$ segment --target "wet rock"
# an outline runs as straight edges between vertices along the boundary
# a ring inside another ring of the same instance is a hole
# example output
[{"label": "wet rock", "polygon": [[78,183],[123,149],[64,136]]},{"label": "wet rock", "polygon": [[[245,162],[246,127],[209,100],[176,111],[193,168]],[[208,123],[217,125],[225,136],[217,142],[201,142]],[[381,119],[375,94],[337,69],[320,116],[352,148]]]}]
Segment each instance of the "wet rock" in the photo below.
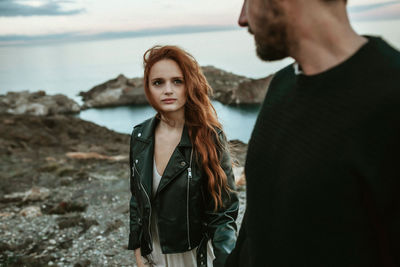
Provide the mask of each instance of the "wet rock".
[{"label": "wet rock", "polygon": [[20,92],[9,92],[5,95],[0,95],[0,114],[28,114],[38,116],[44,116],[58,114],[63,114],[78,113],[80,110],[80,106],[74,101],[65,96],[60,94],[52,95],[46,95],[45,91],[40,91],[31,93],[28,91],[24,91]]}]

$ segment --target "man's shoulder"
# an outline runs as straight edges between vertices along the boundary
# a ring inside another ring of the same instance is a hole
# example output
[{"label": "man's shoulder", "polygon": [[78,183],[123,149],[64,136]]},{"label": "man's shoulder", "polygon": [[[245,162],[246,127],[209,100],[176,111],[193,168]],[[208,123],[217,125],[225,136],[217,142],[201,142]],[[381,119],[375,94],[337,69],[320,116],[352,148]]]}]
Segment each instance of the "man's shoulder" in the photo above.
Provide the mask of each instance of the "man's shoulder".
[{"label": "man's shoulder", "polygon": [[280,99],[282,97],[289,91],[292,89],[296,82],[296,76],[294,70],[293,64],[290,64],[282,69],[275,73],[268,88],[266,98],[267,98],[272,101],[276,101],[276,98]]},{"label": "man's shoulder", "polygon": [[[385,40],[379,37],[374,37],[368,36],[369,41],[371,42],[375,49],[375,52],[372,61],[372,54],[371,57],[371,64],[376,66],[377,68],[390,69],[394,71],[400,71],[400,51],[395,48]],[[397,76],[400,78],[400,75]]]},{"label": "man's shoulder", "polygon": [[272,90],[276,87],[285,87],[293,85],[296,79],[296,77],[294,69],[293,64],[291,64],[281,69],[273,75],[273,77],[269,86],[268,91]]},{"label": "man's shoulder", "polygon": [[292,63],[281,69],[277,72],[275,73],[273,78],[271,82],[271,83],[275,81],[275,82],[280,80],[283,79],[285,80],[290,79],[294,79],[295,77],[295,73],[293,63]]},{"label": "man's shoulder", "polygon": [[271,107],[285,99],[287,94],[292,90],[295,85],[296,81],[296,77],[294,72],[293,63],[280,70],[274,74],[272,79],[268,87],[262,106],[260,113],[267,107]]}]

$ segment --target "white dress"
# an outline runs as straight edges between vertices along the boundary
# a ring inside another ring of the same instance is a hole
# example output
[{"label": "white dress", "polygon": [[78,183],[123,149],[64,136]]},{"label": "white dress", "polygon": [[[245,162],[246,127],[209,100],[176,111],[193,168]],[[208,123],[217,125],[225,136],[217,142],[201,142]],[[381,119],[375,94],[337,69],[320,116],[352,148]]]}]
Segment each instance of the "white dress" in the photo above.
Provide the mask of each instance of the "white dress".
[{"label": "white dress", "polygon": [[[153,250],[151,254],[146,256],[148,257],[142,259],[145,265],[157,267],[193,267],[197,266],[196,255],[196,248],[186,252],[173,254],[163,254],[161,248],[158,234],[156,213],[153,208],[152,212],[151,229],[152,236]],[[153,160],[153,196],[154,196],[158,188],[161,179],[161,175],[157,172],[155,160]],[[207,245],[207,266],[212,267],[213,265],[212,263],[214,258],[215,258],[210,240]]]}]

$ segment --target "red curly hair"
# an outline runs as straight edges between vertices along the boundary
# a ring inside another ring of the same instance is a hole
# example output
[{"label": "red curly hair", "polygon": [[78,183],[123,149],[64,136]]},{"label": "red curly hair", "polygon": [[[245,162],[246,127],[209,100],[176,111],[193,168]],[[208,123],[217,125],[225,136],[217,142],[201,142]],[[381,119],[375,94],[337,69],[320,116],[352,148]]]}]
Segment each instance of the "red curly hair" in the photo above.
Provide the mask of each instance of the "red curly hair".
[{"label": "red curly hair", "polygon": [[199,65],[192,55],[177,46],[154,46],[146,51],[143,57],[144,73],[144,87],[147,98],[150,104],[161,114],[160,110],[151,96],[149,85],[149,76],[152,66],[159,61],[165,59],[169,59],[175,61],[179,66],[182,71],[186,90],[185,121],[191,141],[194,146],[199,161],[208,178],[208,188],[214,203],[215,210],[223,206],[222,199],[223,190],[229,191],[226,175],[220,165],[219,157],[221,149],[226,149],[219,141],[218,134],[216,129],[222,129],[222,125],[218,121],[216,112],[208,96],[212,95],[212,89],[209,85]]}]

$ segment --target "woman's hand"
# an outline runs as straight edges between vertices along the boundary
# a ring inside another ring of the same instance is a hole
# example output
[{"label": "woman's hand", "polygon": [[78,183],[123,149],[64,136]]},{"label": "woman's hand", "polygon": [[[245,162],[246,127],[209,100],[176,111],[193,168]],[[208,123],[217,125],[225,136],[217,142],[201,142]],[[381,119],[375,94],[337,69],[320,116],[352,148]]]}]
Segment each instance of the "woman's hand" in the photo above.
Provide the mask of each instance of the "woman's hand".
[{"label": "woman's hand", "polygon": [[140,248],[138,248],[134,250],[134,254],[136,259],[137,266],[140,267],[146,267],[144,263],[143,262],[142,255],[141,257],[141,252]]}]

